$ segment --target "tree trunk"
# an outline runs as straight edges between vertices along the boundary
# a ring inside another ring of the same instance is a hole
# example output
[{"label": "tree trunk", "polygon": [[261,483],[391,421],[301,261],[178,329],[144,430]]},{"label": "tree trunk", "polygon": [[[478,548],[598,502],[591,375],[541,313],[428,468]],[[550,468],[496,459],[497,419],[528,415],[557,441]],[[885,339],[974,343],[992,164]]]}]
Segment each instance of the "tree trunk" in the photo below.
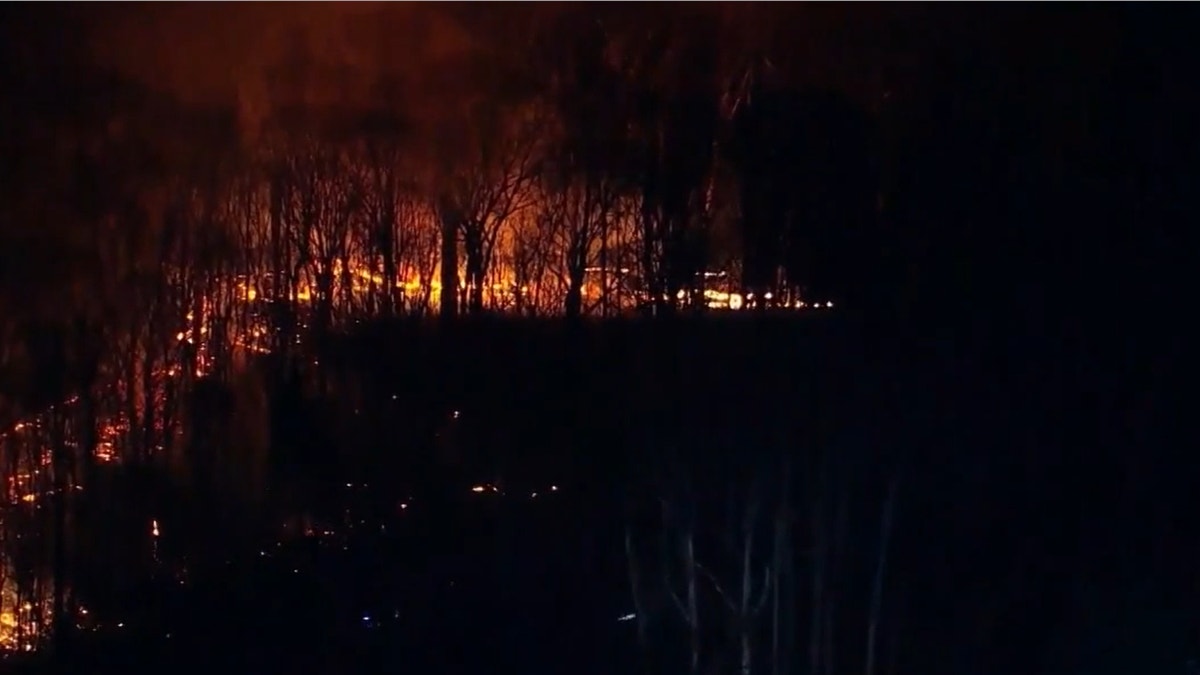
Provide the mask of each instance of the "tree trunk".
[{"label": "tree trunk", "polygon": [[775,517],[773,561],[774,586],[772,590],[772,651],[771,655],[772,675],[784,675],[790,672],[789,668],[790,644],[784,644],[783,640],[792,633],[790,623],[784,626],[786,609],[790,605],[789,598],[784,596],[784,584],[789,583],[789,578],[792,568],[788,553],[790,549],[790,460],[785,457],[783,462],[781,494]]},{"label": "tree trunk", "polygon": [[740,669],[741,675],[751,675],[752,663],[751,627],[752,619],[752,585],[754,575],[752,571],[753,557],[755,515],[753,507],[749,507],[746,516],[743,529],[743,551],[740,606],[739,607],[738,625],[740,636]]},{"label": "tree trunk", "polygon": [[[65,423],[67,414],[64,403],[60,400],[51,410],[51,446],[54,496],[52,501],[53,515],[53,628],[52,638],[57,652],[68,650],[72,623],[67,600],[68,555],[67,518],[68,499],[72,492],[70,476],[72,463],[67,444]],[[57,359],[51,375],[60,383],[61,398],[65,398],[71,392],[66,381],[66,355],[61,336],[55,336]]]},{"label": "tree trunk", "polygon": [[138,376],[138,369],[139,361],[137,352],[138,348],[137,326],[133,326],[129,338],[129,348],[125,356],[127,360],[125,377],[126,381],[124,413],[128,427],[126,434],[126,453],[131,457],[136,456],[139,451],[138,438],[139,419],[137,413],[137,391],[140,380]]},{"label": "tree trunk", "polygon": [[446,320],[452,320],[456,317],[458,308],[457,288],[458,284],[458,241],[459,217],[454,210],[444,205],[440,210],[441,228],[441,267],[440,316]]},{"label": "tree trunk", "polygon": [[564,310],[566,317],[572,319],[577,318],[582,315],[583,304],[582,292],[585,269],[579,266],[572,265],[568,272],[568,287],[565,301]]},{"label": "tree trunk", "polygon": [[464,251],[466,259],[467,301],[468,313],[475,315],[482,314],[484,305],[484,291],[486,280],[486,271],[484,261],[483,243],[481,234],[476,230],[476,226],[472,225],[468,230],[464,238]]},{"label": "tree trunk", "polygon": [[398,310],[397,303],[396,285],[399,281],[398,276],[395,245],[396,233],[396,211],[392,198],[391,189],[387,194],[382,196],[387,198],[387,204],[383,212],[382,221],[379,225],[381,239],[380,243],[383,263],[383,290],[384,310],[383,315],[387,318],[395,316]]},{"label": "tree trunk", "polygon": [[633,538],[632,527],[627,524],[624,535],[624,543],[628,572],[637,628],[638,645],[644,662],[645,675],[655,675],[651,672],[650,649],[648,636],[649,618],[643,598],[642,580]]},{"label": "tree trunk", "polygon": [[826,536],[823,504],[825,500],[823,493],[828,487],[823,485],[818,488],[818,495],[816,499],[811,520],[813,538],[811,560],[811,585],[809,639],[809,675],[821,675],[823,634],[822,636],[825,581]]},{"label": "tree trunk", "polygon": [[[680,528],[677,534],[670,531],[672,518],[667,503],[663,500],[663,567],[664,583],[668,600],[674,604],[682,619],[689,633],[689,675],[699,675],[701,646],[700,637],[700,629],[694,537],[690,524]],[[679,559],[684,568],[684,580],[686,592],[686,600],[681,600],[676,592],[670,570],[674,559]],[[672,556],[670,543],[673,538],[677,538],[678,552]]]},{"label": "tree trunk", "polygon": [[881,611],[888,550],[900,478],[893,478],[889,486],[882,510],[879,549],[871,596],[871,603],[868,626],[865,675],[874,675],[876,667],[876,647]]},{"label": "tree trunk", "polygon": [[[665,292],[660,275],[659,260],[655,250],[658,236],[658,216],[652,206],[644,205],[641,214],[642,237],[641,259],[643,290],[648,296],[649,303],[654,309],[656,314],[666,313],[666,304]],[[643,200],[651,199],[648,195],[644,195]]]},{"label": "tree trunk", "polygon": [[600,260],[601,290],[601,316],[607,318],[610,312],[608,257],[608,218],[606,217],[601,220],[600,227],[600,247],[599,256]]},{"label": "tree trunk", "polygon": [[[156,406],[157,402],[153,352],[147,347],[143,354],[142,377],[143,410],[141,447],[143,456],[147,458],[153,453],[157,434],[156,423]],[[133,420],[130,420],[131,432],[133,427]]]},{"label": "tree trunk", "polygon": [[[281,172],[276,169],[271,177],[270,186],[269,224],[270,234],[270,270],[274,276],[271,280],[273,300],[283,297],[283,279],[279,278],[285,269],[284,249],[283,214],[284,188]],[[290,349],[291,336],[289,331],[281,330],[282,326],[274,325],[272,333],[272,351],[277,354],[283,354],[285,349]]]},{"label": "tree trunk", "polygon": [[690,675],[698,675],[700,666],[701,642],[696,570],[694,537],[689,528],[683,542],[686,570],[687,600],[687,616],[691,631],[690,648]]}]

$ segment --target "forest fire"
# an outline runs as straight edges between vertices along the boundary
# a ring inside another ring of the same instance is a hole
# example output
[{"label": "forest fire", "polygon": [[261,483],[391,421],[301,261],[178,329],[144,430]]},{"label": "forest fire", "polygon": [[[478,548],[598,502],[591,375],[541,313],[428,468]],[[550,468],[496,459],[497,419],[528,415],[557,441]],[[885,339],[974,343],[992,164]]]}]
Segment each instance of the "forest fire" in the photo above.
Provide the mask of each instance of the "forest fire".
[{"label": "forest fire", "polygon": [[[572,319],[809,309],[800,293],[802,269],[784,256],[753,251],[747,227],[761,194],[747,190],[727,132],[737,129],[728,97],[748,99],[753,67],[712,62],[689,93],[648,113],[632,103],[663,87],[632,40],[640,28],[623,37],[602,35],[589,56],[564,42],[555,56],[493,45],[459,52],[479,92],[456,92],[434,110],[407,110],[395,100],[336,106],[313,102],[356,98],[305,87],[306,72],[273,78],[249,125],[251,89],[238,87],[239,103],[219,113],[126,81],[88,97],[76,128],[47,130],[37,116],[11,136],[61,139],[47,167],[65,157],[80,164],[29,175],[5,206],[15,223],[46,223],[57,263],[30,272],[44,298],[4,317],[4,328],[23,336],[0,360],[30,383],[19,404],[3,411],[8,431],[0,435],[5,565],[18,553],[17,530],[37,519],[40,546],[22,564],[43,573],[66,544],[47,533],[65,536],[98,484],[126,471],[228,459],[231,428],[240,423],[239,386],[263,364],[313,380],[332,338],[380,320],[463,316],[568,317]],[[26,570],[5,576],[0,608],[0,648],[33,649],[46,626],[45,583]],[[687,64],[696,38],[669,30],[653,61],[669,71]],[[772,195],[770,227],[780,239],[804,204],[785,191]],[[586,90],[587,71],[622,91],[601,101]],[[576,99],[606,110],[603,121],[577,108]],[[498,485],[480,484],[471,492],[500,496]],[[158,542],[162,522],[155,516],[148,532]]]},{"label": "forest fire", "polygon": [[51,612],[48,599],[44,600],[36,605],[29,601],[21,601],[6,587],[11,584],[4,584],[5,588],[0,591],[0,605],[6,609],[0,610],[0,649],[14,651],[32,651],[38,648],[46,638],[49,629]]},{"label": "forest fire", "polygon": [[20,672],[167,671],[493,672],[804,673],[1200,672],[1196,616],[1194,486],[1176,423],[1185,340],[1177,324],[1194,193],[1197,102],[1192,17],[1129,6],[977,10],[794,3],[374,3],[101,5],[12,2],[0,25],[0,509],[0,664]]}]

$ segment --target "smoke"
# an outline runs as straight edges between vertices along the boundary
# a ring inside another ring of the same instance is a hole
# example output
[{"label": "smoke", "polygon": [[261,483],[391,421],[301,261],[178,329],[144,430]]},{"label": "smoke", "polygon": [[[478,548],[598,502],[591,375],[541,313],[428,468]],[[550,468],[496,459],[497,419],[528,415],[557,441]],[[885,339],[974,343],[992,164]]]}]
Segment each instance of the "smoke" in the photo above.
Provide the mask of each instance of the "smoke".
[{"label": "smoke", "polygon": [[504,58],[519,51],[530,30],[571,12],[589,21],[614,20],[634,27],[655,23],[690,26],[698,20],[719,25],[725,41],[762,43],[762,49],[776,52],[804,47],[793,61],[814,73],[813,77],[862,66],[848,63],[845,45],[853,42],[857,52],[869,52],[879,33],[861,30],[873,24],[876,12],[843,12],[785,9],[745,3],[616,10],[591,4],[490,5],[445,3],[170,3],[109,5],[87,10],[92,31],[90,46],[96,63],[194,106],[235,106],[247,122],[257,120],[279,105],[336,103],[347,106],[378,104],[380,82],[401,93],[406,105],[422,112],[435,111],[481,84],[468,66],[471,57]]},{"label": "smoke", "polygon": [[742,67],[750,54],[770,55],[780,74],[794,85],[843,91],[864,102],[877,101],[913,68],[902,36],[924,22],[922,12],[748,3],[624,7],[616,8],[587,3],[502,4],[412,3],[248,3],[168,3],[73,5],[71,11],[86,28],[88,57],[92,63],[187,105],[235,111],[245,135],[253,137],[281,110],[387,109],[426,129],[463,116],[469,100],[495,90],[494,64],[519,60],[532,32],[539,30],[566,43],[576,23],[603,23],[606,31],[624,32],[636,40],[647,34],[652,24],[688,32],[715,29],[722,46],[721,70],[726,76]]},{"label": "smoke", "polygon": [[188,105],[237,111],[245,129],[255,129],[275,111],[287,106],[356,108],[398,104],[414,115],[422,116],[445,106],[463,87],[468,57],[482,47],[481,34],[492,44],[505,25],[467,25],[442,5],[395,3],[307,3],[285,4],[245,3],[128,4],[94,11],[88,16],[90,55],[94,64]]}]

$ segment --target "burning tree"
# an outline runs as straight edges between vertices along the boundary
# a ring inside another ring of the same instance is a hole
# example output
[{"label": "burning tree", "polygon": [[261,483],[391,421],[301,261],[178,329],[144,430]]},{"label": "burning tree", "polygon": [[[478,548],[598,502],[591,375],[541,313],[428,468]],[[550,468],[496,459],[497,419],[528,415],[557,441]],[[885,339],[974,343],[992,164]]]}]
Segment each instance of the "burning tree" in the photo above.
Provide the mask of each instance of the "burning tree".
[{"label": "burning tree", "polygon": [[[367,255],[371,302],[377,293],[381,293],[380,313],[386,317],[396,315],[400,305],[397,291],[408,278],[400,274],[402,260],[417,249],[418,234],[415,219],[406,218],[413,206],[414,180],[404,173],[406,157],[401,142],[402,122],[395,114],[377,113],[367,117],[368,126],[361,144],[361,166],[363,190],[364,225],[361,229],[360,245]],[[376,270],[381,273],[382,278],[376,283]]]},{"label": "burning tree", "polygon": [[[21,561],[16,579],[50,570],[52,601],[49,612],[57,641],[70,637],[74,614],[69,582],[72,559],[77,559],[70,533],[79,503],[85,500],[97,459],[97,397],[104,389],[99,377],[104,370],[104,352],[129,344],[122,333],[139,304],[124,301],[124,292],[139,279],[154,200],[147,198],[146,144],[111,104],[130,92],[115,86],[85,98],[90,115],[69,125],[33,124],[26,139],[41,141],[41,163],[18,173],[29,182],[5,200],[4,228],[13,264],[5,267],[16,275],[5,282],[2,296],[10,302],[3,313],[16,347],[7,353],[18,360],[9,364],[11,405],[0,440],[3,457],[6,504],[48,504],[49,509],[33,515],[46,558]],[[113,222],[130,219],[127,236],[113,237]],[[6,528],[20,519],[4,517]],[[13,305],[18,289],[25,300]]]},{"label": "burning tree", "polygon": [[532,185],[536,175],[538,156],[538,118],[534,108],[526,106],[513,109],[492,109],[492,103],[479,103],[472,116],[475,121],[467,150],[468,158],[448,179],[440,204],[442,216],[456,223],[456,236],[461,242],[465,258],[466,309],[473,314],[482,313],[494,254],[502,228],[510,224],[513,216],[532,205]]},{"label": "burning tree", "polygon": [[553,112],[544,131],[549,138],[540,184],[539,230],[552,241],[553,269],[565,293],[563,313],[572,318],[592,308],[585,306],[585,276],[589,269],[599,270],[599,290],[586,299],[600,306],[602,314],[609,314],[614,243],[613,238],[627,197],[634,193],[635,184],[630,175],[630,146],[627,139],[628,119],[612,107],[624,93],[623,75],[608,57],[609,39],[602,22],[583,21],[581,16],[561,16],[556,35],[572,35],[570,43],[547,40],[540,46],[547,71],[546,98]]},{"label": "burning tree", "polygon": [[334,326],[335,308],[346,305],[347,295],[352,287],[349,267],[352,226],[361,214],[362,194],[346,153],[341,149],[307,137],[290,146],[285,163],[285,176],[282,214],[283,226],[296,257],[290,276],[300,282],[294,291],[293,302],[305,289],[313,304],[313,333],[320,342]]},{"label": "burning tree", "polygon": [[[562,271],[561,287],[565,288],[564,314],[568,317],[578,317],[587,309],[584,305],[584,288],[585,274],[588,268],[599,266],[603,275],[606,271],[607,236],[620,204],[618,188],[613,181],[603,179],[591,180],[562,177],[560,182],[549,183],[543,190],[538,229],[549,240],[553,257],[561,263],[551,268],[556,272]],[[607,308],[607,285],[604,279],[601,284],[600,300]]]},{"label": "burning tree", "polygon": [[[100,504],[92,489],[105,465],[118,464],[145,477],[153,465],[187,477],[234,466],[230,438],[212,431],[248,422],[232,409],[248,400],[260,411],[265,384],[252,375],[259,354],[271,354],[273,373],[313,372],[327,337],[360,319],[426,312],[439,289],[445,315],[511,306],[524,313],[607,314],[635,297],[668,312],[693,291],[710,258],[712,221],[722,186],[714,178],[722,120],[719,103],[724,68],[717,47],[718,20],[704,11],[650,13],[559,12],[503,37],[482,37],[435,71],[463,87],[432,103],[404,77],[320,65],[297,43],[271,75],[259,133],[241,136],[235,111],[194,106],[103,75],[78,90],[87,106],[67,111],[31,84],[15,99],[33,121],[5,136],[3,161],[20,182],[7,187],[1,210],[5,250],[19,252],[0,270],[4,429],[36,420],[1,442],[9,502],[46,504],[44,562],[55,589],[48,615],[69,620],[70,533],[75,517],[102,520],[105,509],[82,515],[80,503]],[[656,515],[669,545],[651,577],[671,576],[665,598],[689,626],[693,670],[710,625],[736,638],[743,671],[760,661],[764,601],[777,613],[786,563],[766,552],[766,513],[780,513],[778,487],[754,478],[725,537],[740,554],[732,563],[706,560],[710,529],[695,490],[664,491]],[[813,198],[802,208],[779,197],[779,181],[768,181],[767,196],[742,190],[746,213],[817,213]],[[131,489],[129,511],[142,517],[159,499]],[[45,585],[39,570],[21,570],[8,577]],[[366,80],[369,104],[343,89]],[[772,136],[749,134],[752,147],[769,146]],[[793,254],[788,261],[814,269],[812,258]],[[633,542],[631,566],[646,552]]]}]

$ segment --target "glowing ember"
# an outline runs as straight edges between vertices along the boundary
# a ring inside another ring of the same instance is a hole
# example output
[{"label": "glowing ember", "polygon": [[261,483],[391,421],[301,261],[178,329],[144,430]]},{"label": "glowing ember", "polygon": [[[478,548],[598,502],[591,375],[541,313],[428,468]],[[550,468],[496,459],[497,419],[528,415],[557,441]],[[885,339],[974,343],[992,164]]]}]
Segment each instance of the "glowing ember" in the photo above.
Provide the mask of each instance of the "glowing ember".
[{"label": "glowing ember", "polygon": [[32,587],[18,582],[10,561],[5,563],[4,573],[0,580],[0,651],[33,651],[41,646],[48,637],[53,618],[53,583],[36,584]]}]

